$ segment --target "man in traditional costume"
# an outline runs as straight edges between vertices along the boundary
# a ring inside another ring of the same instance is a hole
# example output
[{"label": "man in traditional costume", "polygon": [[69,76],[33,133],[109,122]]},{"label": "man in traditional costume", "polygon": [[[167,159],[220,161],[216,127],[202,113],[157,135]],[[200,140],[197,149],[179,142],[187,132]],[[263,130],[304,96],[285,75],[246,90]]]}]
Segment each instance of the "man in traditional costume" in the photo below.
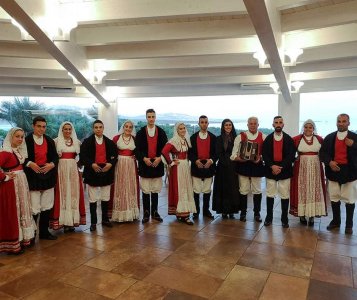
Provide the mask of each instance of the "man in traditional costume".
[{"label": "man in traditional costume", "polygon": [[114,181],[114,168],[117,161],[117,151],[116,146],[113,141],[108,138],[103,134],[104,130],[104,124],[100,119],[93,122],[93,134],[84,140],[80,148],[80,160],[84,167],[83,175],[84,181],[88,186],[88,191],[90,206],[91,224],[90,231],[95,231],[97,222],[97,202],[101,201],[102,219],[102,226],[112,227],[108,214],[108,202],[110,199],[110,188]]},{"label": "man in traditional costume", "polygon": [[32,213],[36,223],[39,215],[40,216],[39,225],[39,239],[56,240],[57,236],[52,235],[48,230],[50,218],[51,210],[54,204],[54,186],[56,186],[58,157],[54,141],[50,137],[45,134],[47,124],[45,118],[38,116],[33,119],[33,132],[28,135],[25,140],[26,142],[28,153],[28,157],[25,161],[26,168],[24,169],[29,185],[32,209]]},{"label": "man in traditional costume", "polygon": [[[261,215],[260,217],[262,194],[261,185],[262,178],[264,175],[264,168],[261,156],[262,152],[262,146],[265,139],[267,136],[258,130],[259,124],[257,117],[249,117],[247,123],[248,131],[242,132],[235,138],[234,147],[232,151],[231,160],[237,161],[237,171],[239,179],[240,203],[240,208],[241,212],[240,216],[240,220],[246,222],[247,204],[248,193],[252,193],[254,206],[254,219],[258,222],[262,222]],[[243,147],[248,150],[245,153]],[[244,145],[250,145],[245,147]]]},{"label": "man in traditional costume", "polygon": [[281,220],[283,228],[288,228],[289,226],[288,216],[290,188],[290,179],[293,174],[292,164],[294,160],[295,150],[293,139],[287,134],[283,132],[284,122],[283,118],[280,116],[275,116],[273,122],[274,132],[267,136],[263,144],[262,154],[265,164],[267,204],[267,214],[264,225],[268,226],[272,224],[273,217],[274,197],[279,194],[281,201]]},{"label": "man in traditional costume", "polygon": [[350,123],[350,119],[348,114],[340,114],[337,118],[337,132],[334,132],[327,135],[322,144],[320,151],[320,156],[321,160],[325,165],[326,176],[328,180],[328,188],[333,214],[333,219],[327,227],[327,230],[331,230],[340,227],[341,221],[341,216],[340,209],[341,201],[345,202],[346,212],[346,217],[345,234],[352,234],[353,230],[353,219],[355,204],[357,197],[357,135],[354,133],[348,130]]},{"label": "man in traditional costume", "polygon": [[189,152],[189,158],[191,162],[191,173],[193,182],[194,198],[197,212],[193,214],[194,219],[198,218],[200,211],[200,193],[203,193],[203,216],[210,218],[214,218],[209,209],[210,204],[211,190],[212,183],[216,168],[216,136],[208,131],[209,122],[207,116],[203,115],[199,117],[199,124],[200,130],[192,135],[190,139],[192,147]]},{"label": "man in traditional costume", "polygon": [[[163,129],[156,125],[155,126],[156,116],[155,109],[148,109],[146,112],[147,125],[141,128],[136,135],[136,154],[139,165],[140,186],[142,191],[143,211],[143,216],[142,223],[145,223],[149,221],[150,216],[157,221],[162,222],[163,220],[158,212],[158,195],[161,191],[162,187],[162,177],[164,174],[164,165],[161,159],[161,152],[167,141],[167,136]],[[151,199],[151,207],[150,204],[150,197]]]}]

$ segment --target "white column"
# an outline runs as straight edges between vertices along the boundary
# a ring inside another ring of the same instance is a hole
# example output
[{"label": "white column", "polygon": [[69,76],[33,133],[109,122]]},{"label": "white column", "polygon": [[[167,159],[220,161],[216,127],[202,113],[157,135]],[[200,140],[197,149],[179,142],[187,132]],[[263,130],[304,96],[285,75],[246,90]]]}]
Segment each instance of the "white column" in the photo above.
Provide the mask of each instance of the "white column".
[{"label": "white column", "polygon": [[278,114],[282,116],[285,124],[284,129],[285,132],[292,136],[294,136],[298,134],[300,129],[299,127],[300,113],[300,95],[299,93],[298,93],[291,94],[292,99],[291,103],[286,102],[281,94],[278,95]]},{"label": "white column", "polygon": [[104,135],[111,139],[118,133],[118,116],[117,107],[118,107],[116,98],[115,100],[108,99],[110,100],[107,101],[111,104],[110,105],[109,107],[105,107],[103,104],[99,103],[98,108],[98,117],[104,124]]}]

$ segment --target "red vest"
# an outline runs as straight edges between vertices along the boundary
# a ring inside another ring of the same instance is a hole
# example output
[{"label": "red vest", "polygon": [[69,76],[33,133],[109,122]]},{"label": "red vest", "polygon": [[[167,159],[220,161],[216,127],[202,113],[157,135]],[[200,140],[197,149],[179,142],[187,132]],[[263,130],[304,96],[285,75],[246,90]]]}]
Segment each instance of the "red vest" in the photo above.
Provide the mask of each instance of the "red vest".
[{"label": "red vest", "polygon": [[148,147],[148,158],[154,158],[156,157],[157,147],[158,134],[158,130],[156,127],[155,132],[155,133],[153,137],[150,137],[148,133],[148,129],[146,127],[146,132]]},{"label": "red vest", "polygon": [[339,140],[336,136],[335,145],[335,154],[334,161],[335,161],[339,164],[346,164],[348,163],[347,152],[347,146],[345,143],[345,139],[341,140]]},{"label": "red vest", "polygon": [[205,139],[201,139],[198,134],[197,137],[197,151],[198,159],[209,159],[210,157],[210,137],[207,133],[207,138]]},{"label": "red vest", "polygon": [[43,136],[43,141],[42,145],[37,145],[39,144],[34,143],[35,161],[36,164],[40,166],[45,165],[47,162],[47,142],[45,138]]},{"label": "red vest", "polygon": [[241,141],[244,142],[248,140],[248,141],[258,143],[259,147],[258,148],[258,154],[259,156],[262,152],[262,147],[264,140],[263,141],[263,136],[262,132],[258,132],[256,139],[252,140],[253,139],[248,139],[247,134],[244,132],[242,132],[240,133],[241,137]]},{"label": "red vest", "polygon": [[100,146],[96,141],[96,151],[95,162],[98,164],[102,164],[107,162],[106,159],[106,149],[104,139],[103,142]]},{"label": "red vest", "polygon": [[273,139],[273,146],[274,156],[273,160],[276,162],[281,162],[283,159],[283,139],[279,140],[281,141],[275,141],[277,140]]}]

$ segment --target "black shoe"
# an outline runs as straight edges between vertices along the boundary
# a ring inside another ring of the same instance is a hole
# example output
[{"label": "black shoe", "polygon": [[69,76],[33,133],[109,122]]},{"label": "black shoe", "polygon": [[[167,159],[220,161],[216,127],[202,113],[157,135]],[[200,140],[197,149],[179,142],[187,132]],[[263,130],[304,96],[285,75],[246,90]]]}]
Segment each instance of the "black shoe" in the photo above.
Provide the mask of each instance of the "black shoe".
[{"label": "black shoe", "polygon": [[150,217],[149,211],[145,211],[143,216],[142,223],[143,224],[148,222]]},{"label": "black shoe", "polygon": [[75,232],[75,228],[72,226],[65,226],[64,229],[64,233],[70,233]]},{"label": "black shoe", "polygon": [[194,221],[196,219],[198,219],[199,215],[198,213],[193,213],[193,217]]},{"label": "black shoe", "polygon": [[314,227],[314,217],[310,217],[308,221],[308,226],[312,227],[313,225]]},{"label": "black shoe", "polygon": [[229,218],[231,219],[235,219],[235,218],[234,214],[229,214]]},{"label": "black shoe", "polygon": [[285,228],[289,228],[289,223],[282,223],[282,227]]},{"label": "black shoe", "polygon": [[260,214],[258,214],[254,216],[254,220],[257,222],[261,223],[262,222],[262,218],[261,218]]},{"label": "black shoe", "polygon": [[222,214],[222,219],[228,219],[228,215],[226,214]]},{"label": "black shoe", "polygon": [[240,221],[245,222],[246,222],[246,214],[242,214],[242,212],[240,216]]},{"label": "black shoe", "polygon": [[113,224],[109,221],[102,221],[102,226],[109,227],[107,228],[112,228],[113,226]]},{"label": "black shoe", "polygon": [[214,217],[210,211],[208,210],[204,212],[203,211],[203,216],[211,219],[214,219]]},{"label": "black shoe", "polygon": [[307,221],[305,217],[306,216],[301,216],[300,219],[300,224],[305,225],[307,225]]},{"label": "black shoe", "polygon": [[340,224],[334,223],[332,220],[328,226],[327,225],[327,230],[330,230],[328,231],[335,229],[336,228],[340,228]]},{"label": "black shoe", "polygon": [[91,224],[90,226],[90,230],[91,232],[96,231],[96,224]]},{"label": "black shoe", "polygon": [[50,240],[57,240],[57,236],[53,235],[50,233],[46,234],[48,235],[41,235],[40,234],[39,239]]},{"label": "black shoe", "polygon": [[353,229],[350,227],[346,227],[345,230],[345,234],[352,234],[353,233]]},{"label": "black shoe", "polygon": [[179,221],[191,226],[195,224],[194,223],[189,217],[181,217],[179,220]]},{"label": "black shoe", "polygon": [[163,223],[163,220],[157,211],[155,211],[153,215],[152,214],[151,218],[161,223],[162,221]]},{"label": "black shoe", "polygon": [[264,226],[270,226],[272,223],[273,222],[266,219],[264,222]]}]

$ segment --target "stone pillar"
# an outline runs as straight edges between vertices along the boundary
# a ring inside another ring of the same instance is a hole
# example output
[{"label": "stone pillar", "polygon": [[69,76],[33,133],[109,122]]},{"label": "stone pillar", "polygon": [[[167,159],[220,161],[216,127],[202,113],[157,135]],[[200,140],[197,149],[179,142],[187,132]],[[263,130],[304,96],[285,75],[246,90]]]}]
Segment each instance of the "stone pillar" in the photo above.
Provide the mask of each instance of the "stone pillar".
[{"label": "stone pillar", "polygon": [[292,99],[291,103],[285,101],[282,95],[280,93],[278,96],[278,114],[282,116],[285,124],[284,129],[285,132],[292,136],[294,136],[298,134],[300,130],[299,126],[300,114],[300,94],[298,93],[292,93],[291,95]]}]

